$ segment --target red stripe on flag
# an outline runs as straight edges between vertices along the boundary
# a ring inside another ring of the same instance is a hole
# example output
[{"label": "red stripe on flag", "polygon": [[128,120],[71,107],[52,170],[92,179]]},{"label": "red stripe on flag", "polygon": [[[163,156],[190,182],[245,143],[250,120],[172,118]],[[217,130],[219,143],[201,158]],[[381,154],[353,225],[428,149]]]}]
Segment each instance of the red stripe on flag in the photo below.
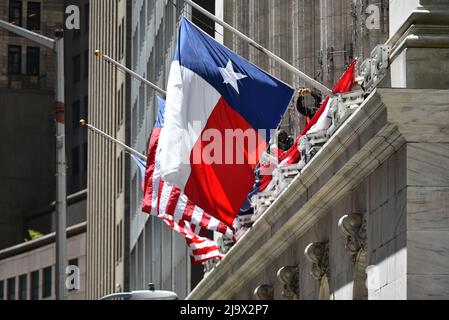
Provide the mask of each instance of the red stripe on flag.
[{"label": "red stripe on flag", "polygon": [[148,152],[145,177],[143,184],[143,194],[142,207],[142,211],[147,213],[151,213],[152,207],[153,182],[153,176],[155,168],[156,158],[156,153],[158,144],[158,140],[160,135],[160,128],[155,128],[152,132],[149,145]]},{"label": "red stripe on flag", "polygon": [[188,199],[183,215],[183,220],[190,222],[191,222],[193,214],[195,207],[195,205],[189,200]]},{"label": "red stripe on flag", "polygon": [[168,201],[165,211],[165,213],[173,216],[175,212],[177,204],[181,194],[181,190],[178,187],[174,186],[171,191]]}]

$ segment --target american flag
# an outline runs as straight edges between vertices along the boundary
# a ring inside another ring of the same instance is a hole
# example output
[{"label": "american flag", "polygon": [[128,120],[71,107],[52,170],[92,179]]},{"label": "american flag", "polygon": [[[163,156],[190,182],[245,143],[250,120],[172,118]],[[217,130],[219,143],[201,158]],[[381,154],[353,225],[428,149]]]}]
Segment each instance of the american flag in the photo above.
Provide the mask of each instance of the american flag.
[{"label": "american flag", "polygon": [[139,159],[133,157],[141,171],[143,192],[142,211],[157,217],[161,219],[168,224],[170,228],[185,237],[188,245],[192,263],[198,264],[214,258],[222,259],[223,255],[218,246],[214,241],[204,236],[207,230],[215,231],[223,234],[229,238],[234,239],[234,230],[229,227],[194,204],[185,196],[177,186],[163,181],[161,178],[160,165],[158,156],[159,152],[158,145],[159,137],[164,124],[165,101],[158,97],[158,114],[150,139],[146,164]]}]

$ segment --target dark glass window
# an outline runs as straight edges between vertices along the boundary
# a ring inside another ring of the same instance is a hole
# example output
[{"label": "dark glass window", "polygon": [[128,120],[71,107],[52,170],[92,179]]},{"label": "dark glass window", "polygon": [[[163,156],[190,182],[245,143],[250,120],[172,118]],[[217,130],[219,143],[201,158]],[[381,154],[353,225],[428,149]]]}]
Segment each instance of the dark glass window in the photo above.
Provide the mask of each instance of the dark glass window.
[{"label": "dark glass window", "polygon": [[10,0],[9,3],[9,22],[13,24],[18,26],[22,26],[22,1],[18,0]]},{"label": "dark glass window", "polygon": [[0,301],[3,300],[4,300],[4,281],[2,281],[4,280],[0,281]]},{"label": "dark glass window", "polygon": [[40,30],[41,9],[41,5],[39,2],[35,2],[29,1],[27,7],[27,29],[32,30]]},{"label": "dark glass window", "polygon": [[84,108],[83,119],[87,121],[88,119],[88,113],[89,109],[88,100],[88,96],[85,96],[84,99]]},{"label": "dark glass window", "polygon": [[31,300],[38,300],[39,298],[39,271],[35,271],[31,273],[31,289],[30,296]]},{"label": "dark glass window", "polygon": [[42,294],[43,298],[46,298],[51,296],[52,294],[52,268],[51,266],[44,269],[43,270],[43,281]]},{"label": "dark glass window", "polygon": [[16,290],[16,280],[15,278],[11,278],[7,280],[7,294],[8,300],[16,300],[15,296]]},{"label": "dark glass window", "polygon": [[40,69],[40,48],[38,47],[27,47],[27,74],[36,76],[39,75]]},{"label": "dark glass window", "polygon": [[85,7],[85,33],[88,33],[89,29],[89,19],[90,13],[89,8],[89,4],[86,4]]},{"label": "dark glass window", "polygon": [[73,258],[75,259],[71,259],[68,261],[68,265],[71,266],[78,266],[78,258]]},{"label": "dark glass window", "polygon": [[81,118],[80,105],[80,101],[78,100],[72,104],[72,116],[73,120],[72,122],[73,128],[78,128],[79,126],[79,122]]},{"label": "dark glass window", "polygon": [[80,60],[80,55],[76,55],[76,56],[72,58],[73,68],[73,82],[76,83],[80,81],[80,75],[81,71],[80,69],[81,65]]},{"label": "dark glass window", "polygon": [[8,73],[11,74],[20,74],[21,72],[21,47],[19,46],[8,46]]},{"label": "dark glass window", "polygon": [[27,274],[26,274],[19,276],[19,300],[27,300],[27,281],[28,279]]},{"label": "dark glass window", "polygon": [[84,53],[84,77],[87,78],[88,78],[89,70],[89,57],[88,50],[85,50]]},{"label": "dark glass window", "polygon": [[74,147],[72,151],[72,175],[77,175],[79,172],[79,168],[80,164],[79,159],[79,147]]},{"label": "dark glass window", "polygon": [[88,160],[88,148],[87,143],[84,143],[83,146],[83,158],[84,172],[87,172]]}]

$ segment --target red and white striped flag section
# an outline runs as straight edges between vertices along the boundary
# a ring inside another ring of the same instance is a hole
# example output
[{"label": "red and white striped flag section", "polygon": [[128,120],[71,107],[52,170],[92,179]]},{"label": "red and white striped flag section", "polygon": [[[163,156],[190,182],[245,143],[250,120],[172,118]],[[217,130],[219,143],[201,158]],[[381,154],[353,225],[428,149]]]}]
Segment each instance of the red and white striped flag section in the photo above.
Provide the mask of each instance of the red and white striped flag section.
[{"label": "red and white striped flag section", "polygon": [[177,186],[163,181],[161,178],[158,143],[160,134],[164,125],[165,103],[164,99],[158,98],[158,114],[150,139],[146,166],[142,165],[138,167],[145,168],[145,172],[142,185],[143,191],[142,211],[162,219],[174,230],[186,238],[187,243],[189,247],[192,263],[197,264],[201,263],[213,258],[223,259],[223,255],[216,243],[203,235],[208,230],[215,231],[223,234],[230,239],[234,238],[234,230],[212,216],[191,202],[181,191]]}]

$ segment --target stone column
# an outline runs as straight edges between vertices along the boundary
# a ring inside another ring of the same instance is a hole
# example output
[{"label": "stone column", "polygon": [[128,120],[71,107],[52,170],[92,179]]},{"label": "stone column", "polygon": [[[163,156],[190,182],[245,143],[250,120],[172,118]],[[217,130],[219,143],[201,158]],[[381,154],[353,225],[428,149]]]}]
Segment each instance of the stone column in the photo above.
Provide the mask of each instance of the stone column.
[{"label": "stone column", "polygon": [[[407,295],[407,299],[440,298],[449,299],[449,277],[446,272],[449,268],[449,223],[447,218],[449,209],[449,132],[447,125],[449,121],[449,91],[430,91],[414,97],[404,97],[400,103],[394,98],[385,103],[389,106],[389,118],[398,125],[401,132],[407,140],[407,175]],[[449,2],[445,0],[412,0],[406,1],[390,0],[390,44],[392,48],[391,75],[392,87],[449,89]]]},{"label": "stone column", "polygon": [[445,0],[390,0],[390,39],[387,44],[391,45],[391,82],[393,88],[433,88],[440,89],[449,88],[449,38],[449,2]]},{"label": "stone column", "polygon": [[406,299],[449,299],[449,152],[449,90],[421,89],[379,89],[379,93],[387,110],[388,122],[397,125],[398,129],[406,141],[405,169],[406,199],[404,203],[405,208],[395,208],[404,212],[406,228],[405,242],[406,250],[406,261],[397,261],[396,263],[406,264],[405,287],[399,290],[406,290]]}]

